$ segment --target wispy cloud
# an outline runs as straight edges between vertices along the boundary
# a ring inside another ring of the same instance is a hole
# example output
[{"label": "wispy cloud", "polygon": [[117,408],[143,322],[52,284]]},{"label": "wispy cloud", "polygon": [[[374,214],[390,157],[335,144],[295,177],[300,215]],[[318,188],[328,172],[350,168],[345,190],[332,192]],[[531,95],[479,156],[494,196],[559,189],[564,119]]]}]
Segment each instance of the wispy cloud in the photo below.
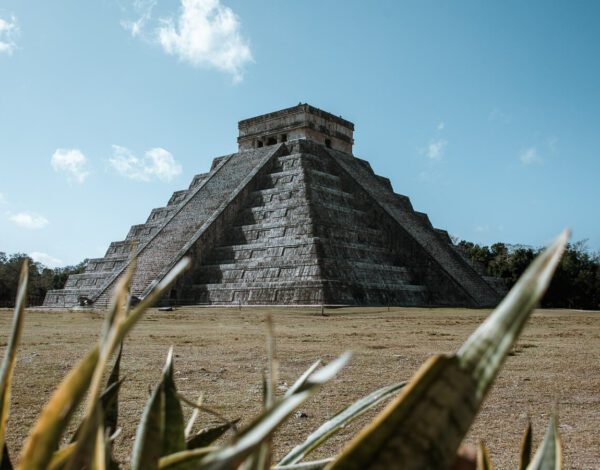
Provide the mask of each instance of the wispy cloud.
[{"label": "wispy cloud", "polygon": [[495,108],[489,113],[488,118],[488,120],[502,123],[506,124],[510,123],[511,119],[510,115],[509,115],[500,109],[499,108]]},{"label": "wispy cloud", "polygon": [[78,149],[64,149],[58,148],[51,157],[51,167],[57,172],[62,172],[66,174],[69,181],[82,184],[90,173],[90,172],[86,170],[87,164],[87,160],[84,154]]},{"label": "wispy cloud", "polygon": [[11,56],[17,46],[16,44],[16,40],[20,30],[18,24],[16,17],[13,14],[10,18],[6,19],[0,18],[0,54],[5,53]]},{"label": "wispy cloud", "polygon": [[64,265],[64,262],[60,259],[54,257],[48,254],[42,252],[38,252],[34,251],[34,252],[29,253],[29,255],[33,261],[38,262],[50,268],[53,268]]},{"label": "wispy cloud", "polygon": [[156,0],[135,0],[133,3],[135,9],[139,16],[136,20],[125,20],[121,21],[122,27],[129,31],[132,37],[138,37],[143,35],[146,25],[151,19],[153,10],[156,4]]},{"label": "wispy cloud", "polygon": [[182,166],[176,161],[171,153],[162,148],[153,148],[146,151],[143,157],[137,157],[133,152],[126,148],[118,145],[113,145],[113,155],[109,160],[110,165],[121,175],[134,180],[143,181],[148,182],[157,179],[164,181],[169,181],[182,173]]},{"label": "wispy cloud", "polygon": [[6,198],[3,193],[0,193],[0,205],[5,205],[9,203],[7,201]]},{"label": "wispy cloud", "polygon": [[444,156],[445,150],[447,146],[447,141],[443,139],[431,140],[428,145],[424,148],[420,149],[420,153],[424,155],[431,160],[440,160]]},{"label": "wispy cloud", "polygon": [[441,131],[445,129],[445,123],[446,122],[442,121],[438,123],[437,128],[438,131]]},{"label": "wispy cloud", "polygon": [[519,157],[521,162],[526,165],[537,164],[542,163],[543,161],[542,157],[539,153],[536,147],[529,147],[521,152]]},{"label": "wispy cloud", "polygon": [[49,222],[44,216],[37,214],[26,212],[22,212],[15,214],[9,214],[9,220],[16,225],[23,228],[34,230],[41,229],[47,226]]},{"label": "wispy cloud", "polygon": [[[143,37],[159,44],[167,54],[176,56],[182,61],[197,67],[213,68],[231,74],[235,83],[243,79],[245,67],[254,60],[248,40],[241,34],[241,24],[238,17],[231,8],[224,5],[218,0],[181,0],[178,14],[159,19],[153,26],[152,14],[156,0],[136,0],[134,6],[140,16],[134,21],[122,21],[122,25],[134,37]],[[152,32],[146,34],[147,29]]]}]

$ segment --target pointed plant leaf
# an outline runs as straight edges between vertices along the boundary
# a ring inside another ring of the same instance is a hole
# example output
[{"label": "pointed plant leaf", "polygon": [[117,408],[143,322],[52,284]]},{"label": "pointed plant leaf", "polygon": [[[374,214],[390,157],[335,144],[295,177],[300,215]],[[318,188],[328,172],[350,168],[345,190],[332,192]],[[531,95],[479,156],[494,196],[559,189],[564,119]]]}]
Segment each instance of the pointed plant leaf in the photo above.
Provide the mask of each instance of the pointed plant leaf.
[{"label": "pointed plant leaf", "polygon": [[182,408],[173,378],[173,349],[171,348],[169,352],[166,366],[163,375],[164,405],[164,431],[163,448],[161,456],[172,454],[186,449],[184,420]]},{"label": "pointed plant leaf", "polygon": [[566,229],[549,247],[534,260],[500,304],[488,318],[467,340],[460,348],[457,354],[463,366],[472,371],[473,376],[477,382],[477,390],[478,398],[484,396],[494,379],[506,356],[518,338],[528,318],[543,296],[560,261],[570,234]]},{"label": "pointed plant leaf", "polygon": [[226,423],[221,425],[203,429],[194,435],[188,438],[186,444],[187,449],[194,449],[208,446],[219,438],[229,430],[233,428],[239,421],[239,418],[230,423]]},{"label": "pointed plant leaf", "polygon": [[532,429],[531,422],[528,420],[527,426],[524,434],[522,440],[520,450],[520,457],[518,470],[525,470],[529,464],[531,459],[532,449]]},{"label": "pointed plant leaf", "polygon": [[154,388],[150,397],[145,406],[140,423],[138,427],[132,452],[131,465],[132,470],[153,470],[158,468],[158,463],[162,453],[163,435],[164,430],[163,426],[164,406],[163,397],[162,382]]},{"label": "pointed plant leaf", "polygon": [[319,359],[313,363],[296,381],[286,392],[286,395],[290,395],[295,394],[297,390],[303,386],[308,378],[322,363],[321,359]]},{"label": "pointed plant leaf", "polygon": [[93,460],[96,453],[97,435],[98,429],[102,428],[103,433],[103,412],[101,406],[97,404],[94,408],[91,415],[84,420],[78,433],[78,437],[73,451],[66,461],[64,467],[65,470],[78,470],[92,467]]},{"label": "pointed plant leaf", "polygon": [[334,460],[333,458],[329,458],[325,459],[320,459],[322,460],[304,462],[285,465],[279,465],[272,467],[272,470],[319,470],[325,468],[327,464],[328,464]]},{"label": "pointed plant leaf", "polygon": [[217,451],[218,447],[204,447],[195,449],[187,450],[162,457],[159,462],[159,469],[161,470],[165,469],[174,470],[185,470],[189,468],[198,468],[194,465],[208,454]]},{"label": "pointed plant leaf", "polygon": [[75,443],[70,443],[56,451],[53,455],[48,466],[48,470],[62,470],[65,464],[69,459],[73,453],[75,449]]},{"label": "pointed plant leaf", "polygon": [[[103,393],[100,398],[100,401],[102,409],[109,408],[109,409],[113,406],[113,402],[117,400],[118,394],[119,389],[123,382],[123,379],[115,383],[112,383]],[[76,442],[82,430],[83,423],[82,421],[71,438],[71,443]],[[104,419],[104,424],[105,428],[108,420],[105,414]]]},{"label": "pointed plant leaf", "polygon": [[25,442],[19,461],[18,469],[34,470],[45,469],[48,465],[66,427],[74,411],[83,398],[88,388],[99,357],[99,346],[95,345],[68,374],[51,397],[43,410]]},{"label": "pointed plant leaf", "polygon": [[480,441],[478,448],[477,455],[477,470],[493,470],[493,465],[490,458],[489,451],[487,447],[483,441]]},{"label": "pointed plant leaf", "polygon": [[[11,332],[0,371],[0,445],[5,450],[5,442],[6,428],[9,414],[11,391],[12,378],[15,365],[17,350],[22,333],[28,281],[28,263],[25,259],[21,268],[14,312]],[[0,457],[3,461],[5,457],[4,452]],[[7,465],[11,465],[9,460]]]},{"label": "pointed plant leaf", "polygon": [[189,269],[191,262],[189,257],[183,257],[169,272],[152,290],[147,296],[142,299],[140,303],[131,310],[118,331],[116,338],[116,342],[121,342],[126,335],[130,332],[147,308],[153,305],[156,301],[160,299],[182,273]]},{"label": "pointed plant leaf", "polygon": [[198,416],[200,411],[199,407],[202,405],[203,397],[201,394],[196,403],[196,407],[193,408],[192,414],[189,419],[186,425],[184,432],[186,441],[190,438],[196,420]]},{"label": "pointed plant leaf", "polygon": [[356,436],[328,468],[345,470],[394,467],[409,468],[449,468],[455,460],[458,448],[471,425],[488,390],[497,374],[507,354],[519,335],[526,321],[544,293],[559,262],[570,233],[565,230],[554,243],[534,260],[507,296],[488,318],[467,340],[455,355],[434,356],[425,363],[399,395],[365,428]]},{"label": "pointed plant leaf", "polygon": [[[107,463],[110,461],[107,459],[107,442],[105,439],[105,433],[104,428],[101,422],[100,423],[96,430],[96,437],[95,448],[92,465],[92,470],[107,470]],[[110,456],[110,451],[108,453]]]},{"label": "pointed plant leaf", "polygon": [[350,358],[350,353],[347,352],[321,369],[313,373],[299,389],[292,395],[283,397],[275,402],[273,406],[265,411],[236,436],[231,444],[207,455],[199,461],[195,468],[203,470],[229,469],[236,468],[257,448],[261,445],[294,410],[315,393],[319,387],[334,377]]},{"label": "pointed plant leaf", "polygon": [[6,444],[4,444],[3,447],[2,456],[2,460],[0,464],[0,470],[13,470],[13,468],[9,453]]},{"label": "pointed plant leaf", "polygon": [[321,445],[339,430],[384,400],[389,398],[398,392],[405,386],[407,382],[402,382],[397,384],[392,385],[381,388],[360,399],[339,413],[329,420],[308,436],[304,442],[297,446],[281,459],[277,466],[294,464],[305,458],[308,454]]},{"label": "pointed plant leaf", "polygon": [[[119,379],[120,373],[120,366],[123,348],[123,343],[121,343],[119,349],[116,359],[108,379],[105,389],[101,398],[103,410],[104,410],[104,427],[112,434],[117,428],[118,424],[118,409],[119,391],[122,380]],[[112,389],[112,393],[108,391]]]},{"label": "pointed plant leaf", "polygon": [[555,415],[552,415],[542,443],[536,452],[531,463],[528,465],[527,470],[560,470],[563,468],[562,461],[562,443],[558,432],[556,419]]}]

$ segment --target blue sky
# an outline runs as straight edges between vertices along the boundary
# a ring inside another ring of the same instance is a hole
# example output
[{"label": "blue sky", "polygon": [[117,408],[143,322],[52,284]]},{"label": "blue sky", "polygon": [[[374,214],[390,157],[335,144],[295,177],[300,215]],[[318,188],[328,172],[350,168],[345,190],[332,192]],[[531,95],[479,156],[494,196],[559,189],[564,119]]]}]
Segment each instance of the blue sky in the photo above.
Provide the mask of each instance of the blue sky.
[{"label": "blue sky", "polygon": [[463,239],[488,244],[498,241],[541,246],[566,226],[572,227],[575,240],[587,239],[590,249],[600,250],[600,154],[598,150],[600,97],[600,2],[591,2],[301,1],[232,0],[132,1],[125,0],[37,2],[0,1],[0,251],[29,253],[50,265],[74,264],[85,258],[102,256],[110,241],[123,239],[131,225],[144,222],[151,209],[165,205],[172,191],[187,188],[194,174],[207,171],[214,157],[236,151],[237,120],[306,102],[355,122],[355,154],[369,161],[377,173],[390,178],[396,191],[409,196],[416,209],[428,213],[433,224]]}]

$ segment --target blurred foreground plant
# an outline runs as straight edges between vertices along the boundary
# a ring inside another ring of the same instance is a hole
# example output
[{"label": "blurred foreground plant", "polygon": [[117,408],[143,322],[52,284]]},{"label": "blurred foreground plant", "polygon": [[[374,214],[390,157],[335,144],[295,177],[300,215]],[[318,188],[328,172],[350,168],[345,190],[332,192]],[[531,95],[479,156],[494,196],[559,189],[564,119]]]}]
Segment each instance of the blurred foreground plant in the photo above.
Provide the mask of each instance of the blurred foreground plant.
[{"label": "blurred foreground plant", "polygon": [[[237,430],[236,423],[179,394],[173,378],[173,351],[169,351],[161,380],[151,393],[139,423],[130,461],[132,470],[163,469],[243,469],[247,470],[328,468],[332,469],[427,468],[450,468],[457,463],[457,452],[506,356],[517,339],[526,321],[546,290],[568,238],[566,231],[534,261],[505,299],[454,355],[435,356],[425,363],[405,388],[404,382],[384,387],[359,400],[323,424],[273,466],[271,441],[273,433],[296,409],[339,371],[349,359],[348,352],[322,368],[318,360],[280,397],[275,396],[277,369],[274,334],[269,335],[269,369],[264,381],[264,410],[242,430]],[[112,456],[112,443],[118,434],[118,394],[122,381],[119,376],[122,342],[146,309],[162,296],[172,283],[190,264],[185,258],[134,309],[129,307],[129,290],[135,259],[118,283],[99,340],[68,374],[48,401],[24,444],[17,467],[24,470],[51,469],[75,470],[84,468],[98,470],[119,468]],[[24,263],[21,273],[12,330],[0,372],[0,444],[3,448],[0,470],[12,468],[5,443],[12,375],[23,323],[28,269]],[[334,458],[305,463],[305,458],[336,432],[365,412],[398,392],[398,396]],[[527,428],[521,451],[520,469],[562,469],[562,451],[554,416],[540,447],[531,459],[531,427]],[[84,416],[69,444],[58,448],[74,412],[87,394]],[[215,414],[223,423],[191,434],[200,409]],[[467,468],[492,469],[486,446],[481,442],[476,458],[463,460]],[[118,348],[118,354],[106,384],[102,385],[111,357]],[[194,407],[189,423],[184,423],[182,403]],[[234,430],[234,436],[221,446],[214,443],[229,430]]]}]

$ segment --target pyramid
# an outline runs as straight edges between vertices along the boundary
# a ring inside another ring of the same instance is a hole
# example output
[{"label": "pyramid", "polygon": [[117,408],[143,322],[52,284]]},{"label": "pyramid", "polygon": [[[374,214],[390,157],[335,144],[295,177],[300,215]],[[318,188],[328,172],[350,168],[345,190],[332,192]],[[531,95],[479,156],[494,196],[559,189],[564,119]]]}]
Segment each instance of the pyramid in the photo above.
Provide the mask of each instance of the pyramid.
[{"label": "pyramid", "polygon": [[61,308],[88,305],[98,308],[106,307],[112,290],[127,266],[132,247],[137,252],[138,266],[132,282],[132,295],[143,299],[182,257],[191,256],[193,266],[176,284],[162,302],[167,304],[258,305],[368,305],[488,307],[497,304],[501,293],[494,279],[486,277],[458,251],[445,231],[434,228],[426,214],[414,210],[408,197],[394,192],[389,179],[375,174],[367,161],[352,155],[354,123],[305,104],[240,121],[237,153],[215,158],[209,172],[195,176],[188,189],[175,192],[165,207],[153,209],[145,223],[132,226],[125,240],[111,243],[104,257],[89,260],[84,273],[70,275],[64,289],[48,291],[43,306]]}]

